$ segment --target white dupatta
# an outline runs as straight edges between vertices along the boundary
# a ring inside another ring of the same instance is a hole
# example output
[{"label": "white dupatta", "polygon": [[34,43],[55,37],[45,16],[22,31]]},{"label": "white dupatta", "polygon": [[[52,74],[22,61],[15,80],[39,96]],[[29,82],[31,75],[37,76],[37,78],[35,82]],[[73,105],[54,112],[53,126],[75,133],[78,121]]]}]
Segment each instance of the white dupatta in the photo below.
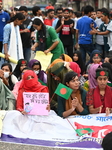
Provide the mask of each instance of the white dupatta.
[{"label": "white dupatta", "polygon": [[[19,26],[14,27],[14,23],[13,22],[9,23],[11,24],[11,28],[10,43],[8,53],[11,57],[17,60],[25,58],[23,56],[23,52],[22,43],[20,35]],[[14,69],[16,65],[16,64],[11,63],[11,64],[13,68]],[[15,32],[15,27],[16,29],[16,31]],[[17,31],[17,34],[16,36],[16,32]],[[18,38],[18,42],[17,40]]]}]

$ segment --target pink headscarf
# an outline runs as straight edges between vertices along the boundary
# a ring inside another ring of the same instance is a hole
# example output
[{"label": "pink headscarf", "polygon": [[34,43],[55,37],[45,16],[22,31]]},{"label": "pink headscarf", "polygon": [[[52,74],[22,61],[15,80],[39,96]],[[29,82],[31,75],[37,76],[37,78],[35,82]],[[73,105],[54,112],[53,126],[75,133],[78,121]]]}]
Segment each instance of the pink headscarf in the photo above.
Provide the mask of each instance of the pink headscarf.
[{"label": "pink headscarf", "polygon": [[97,64],[92,64],[89,69],[88,72],[89,86],[90,84],[89,88],[92,89],[92,88],[96,88],[97,84],[96,77],[96,69],[101,65]]},{"label": "pink headscarf", "polygon": [[75,72],[79,75],[77,76],[80,76],[81,70],[79,66],[76,62],[69,62],[70,64],[70,68]]}]

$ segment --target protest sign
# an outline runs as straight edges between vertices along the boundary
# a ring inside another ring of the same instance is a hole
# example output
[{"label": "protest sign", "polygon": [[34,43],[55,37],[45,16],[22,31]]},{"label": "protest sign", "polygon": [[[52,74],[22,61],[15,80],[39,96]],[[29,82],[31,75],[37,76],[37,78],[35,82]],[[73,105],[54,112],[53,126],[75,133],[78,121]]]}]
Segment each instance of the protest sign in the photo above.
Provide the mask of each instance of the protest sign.
[{"label": "protest sign", "polygon": [[42,68],[42,70],[46,71],[46,70],[49,65],[51,61],[51,59],[53,55],[52,53],[48,53],[47,55],[42,51],[37,51],[35,57],[33,58],[39,61],[40,61]]},{"label": "protest sign", "polygon": [[23,93],[24,103],[24,109],[28,114],[35,115],[48,115],[48,110],[46,109],[48,104],[49,104],[49,93],[43,93],[29,92],[25,92]]}]

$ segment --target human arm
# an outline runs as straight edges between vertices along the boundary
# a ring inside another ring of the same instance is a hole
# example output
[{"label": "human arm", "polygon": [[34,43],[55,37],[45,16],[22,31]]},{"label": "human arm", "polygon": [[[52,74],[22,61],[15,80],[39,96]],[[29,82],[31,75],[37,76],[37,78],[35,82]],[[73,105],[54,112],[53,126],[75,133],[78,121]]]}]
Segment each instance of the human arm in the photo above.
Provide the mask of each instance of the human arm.
[{"label": "human arm", "polygon": [[61,30],[64,24],[64,18],[63,18],[57,22],[56,28],[56,32],[59,33]]},{"label": "human arm", "polygon": [[50,27],[47,32],[48,32],[49,35],[52,42],[52,45],[46,50],[43,52],[46,54],[54,49],[55,49],[55,48],[58,44],[60,42],[56,32],[55,29],[54,29],[51,27]]},{"label": "human arm", "polygon": [[34,51],[36,50],[36,47],[38,47],[39,43],[36,42],[33,46],[32,44],[31,50]]},{"label": "human arm", "polygon": [[99,108],[94,108],[94,106],[92,105],[90,105],[89,108],[90,113],[92,114],[96,114],[101,113],[102,107],[103,106],[97,107]]},{"label": "human arm", "polygon": [[79,46],[78,42],[79,30],[76,30],[76,41],[75,48],[78,49],[78,44]]}]

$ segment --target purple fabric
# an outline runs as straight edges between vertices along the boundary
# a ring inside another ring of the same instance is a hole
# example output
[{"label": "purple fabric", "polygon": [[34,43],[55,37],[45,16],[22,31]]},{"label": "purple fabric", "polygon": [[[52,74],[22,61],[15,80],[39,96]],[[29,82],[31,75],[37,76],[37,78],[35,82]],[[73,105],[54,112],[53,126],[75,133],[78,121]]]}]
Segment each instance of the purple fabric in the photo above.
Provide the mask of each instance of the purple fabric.
[{"label": "purple fabric", "polygon": [[77,142],[79,141],[72,143],[68,142],[52,141],[40,140],[25,138],[27,139],[22,138],[18,138],[14,137],[11,135],[2,134],[1,139],[1,141],[9,142],[13,143],[17,143],[28,144],[42,146],[57,147],[57,146],[60,147],[65,147],[70,148],[74,147],[81,148],[99,148],[97,149],[101,148],[101,145],[94,141],[94,139],[90,138],[89,139],[91,140],[88,140],[88,138],[85,138],[84,141],[81,141]]},{"label": "purple fabric", "polygon": [[30,62],[29,60],[28,67],[30,67],[32,70],[32,67],[35,62],[39,62],[40,64],[40,70],[38,75],[37,75],[39,79],[45,83],[47,83],[45,76],[44,77],[45,72],[42,70],[41,69],[41,64],[38,60],[34,59],[33,58]]},{"label": "purple fabric", "polygon": [[97,84],[96,77],[96,69],[101,65],[97,64],[92,64],[89,69],[88,72],[89,86],[90,89],[95,88],[96,88]]}]

